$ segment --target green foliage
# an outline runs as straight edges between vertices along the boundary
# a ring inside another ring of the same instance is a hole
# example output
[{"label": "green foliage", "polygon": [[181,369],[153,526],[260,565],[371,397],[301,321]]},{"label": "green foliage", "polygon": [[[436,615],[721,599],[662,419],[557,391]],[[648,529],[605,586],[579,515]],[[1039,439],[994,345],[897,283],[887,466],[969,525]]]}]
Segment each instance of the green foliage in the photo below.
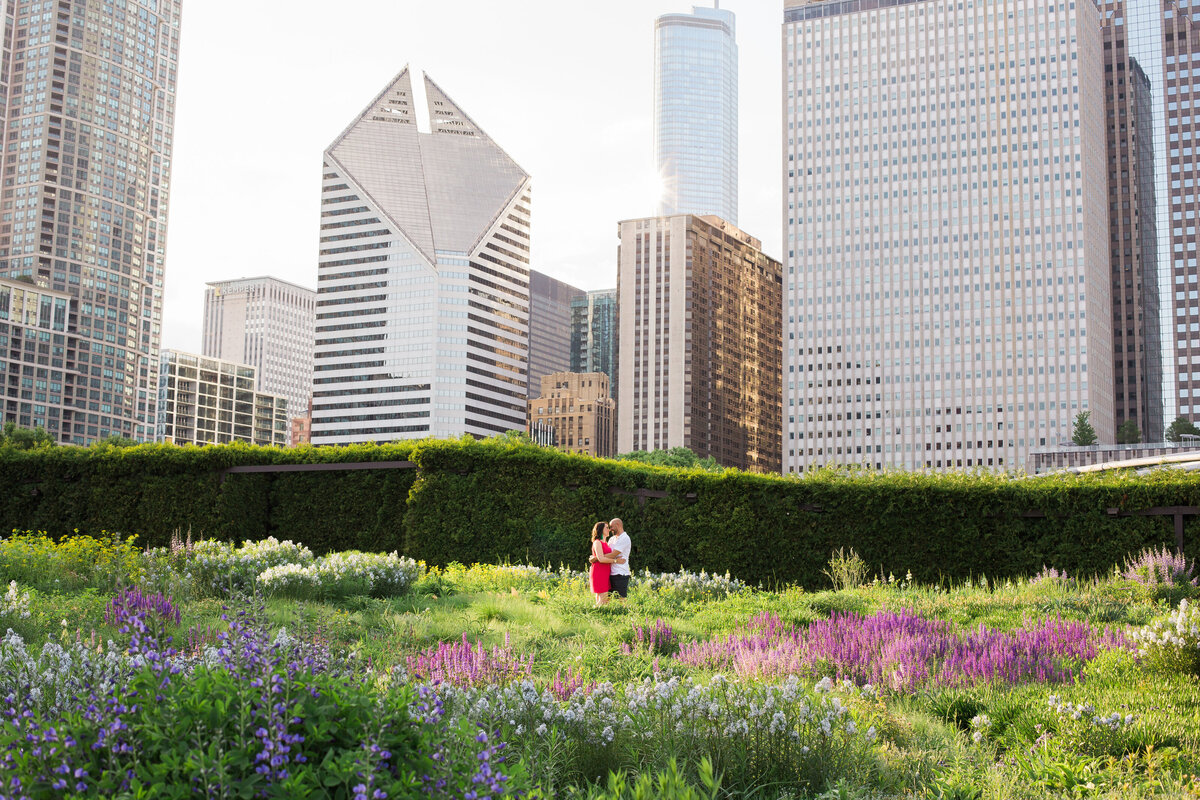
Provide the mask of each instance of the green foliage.
[{"label": "green foliage", "polygon": [[839,591],[858,588],[866,582],[869,575],[869,570],[866,564],[852,547],[847,555],[843,547],[832,553],[824,574],[832,581],[834,591]]},{"label": "green foliage", "polygon": [[635,451],[615,456],[619,460],[631,461],[656,466],[661,466],[684,469],[690,469],[695,468],[710,472],[719,472],[723,469],[712,456],[701,459],[691,449],[684,447],[677,447],[666,450],[642,451]]},{"label": "green foliage", "polygon": [[1183,416],[1179,416],[1169,426],[1166,433],[1166,439],[1171,442],[1181,442],[1184,435],[1195,436],[1200,436],[1200,429],[1190,421]]},{"label": "green foliage", "polygon": [[[302,541],[317,555],[340,550],[391,551],[435,565],[484,562],[582,565],[592,522],[620,516],[633,539],[632,568],[671,573],[681,566],[772,586],[793,582],[812,588],[826,583],[826,553],[850,547],[873,572],[912,571],[915,582],[929,584],[987,574],[992,579],[1034,574],[1046,564],[1080,578],[1107,573],[1129,553],[1170,542],[1170,530],[1154,517],[1110,515],[1107,511],[1193,504],[1200,490],[1200,475],[1164,470],[1144,477],[1122,472],[1015,479],[998,475],[822,471],[802,479],[727,471],[709,472],[567,454],[504,437],[489,440],[430,440],[382,445],[280,449],[236,445],[200,447],[180,446],[0,448],[0,527],[45,530],[53,537],[105,529],[137,534],[139,546],[167,546],[174,532],[191,530],[194,539],[261,540],[269,536]],[[223,473],[229,467],[409,460],[418,468],[265,473]],[[1191,520],[1184,537],[1194,559],[1200,520]]]},{"label": "green foliage", "polygon": [[9,447],[20,450],[26,450],[56,446],[56,442],[51,434],[43,428],[28,429],[19,427],[13,422],[9,420],[0,431],[0,447]]},{"label": "green foliage", "polygon": [[591,800],[715,800],[719,796],[721,780],[719,776],[714,776],[711,760],[706,757],[701,760],[698,770],[701,788],[690,784],[674,758],[670,759],[665,769],[655,774],[643,773],[632,782],[624,771],[617,773],[609,771],[607,782],[603,788],[594,786],[586,795],[576,795]]},{"label": "green foliage", "polygon": [[1141,433],[1134,419],[1126,419],[1118,428],[1116,434],[1116,440],[1118,444],[1134,444],[1141,441]]},{"label": "green foliage", "polygon": [[1075,418],[1072,438],[1073,444],[1080,446],[1087,446],[1096,444],[1098,440],[1096,432],[1090,421],[1090,411],[1080,411]]}]

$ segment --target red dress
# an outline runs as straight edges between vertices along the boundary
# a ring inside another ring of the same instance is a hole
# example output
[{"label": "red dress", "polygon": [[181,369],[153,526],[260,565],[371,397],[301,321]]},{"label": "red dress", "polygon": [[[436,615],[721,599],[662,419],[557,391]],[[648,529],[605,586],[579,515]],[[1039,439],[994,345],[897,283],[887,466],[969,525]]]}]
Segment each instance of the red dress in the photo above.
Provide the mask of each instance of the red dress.
[{"label": "red dress", "polygon": [[[600,594],[608,593],[610,590],[610,584],[611,564],[607,563],[595,562],[591,567],[591,584],[593,593]],[[612,552],[612,549],[605,543],[601,540],[602,552],[606,555]]]}]

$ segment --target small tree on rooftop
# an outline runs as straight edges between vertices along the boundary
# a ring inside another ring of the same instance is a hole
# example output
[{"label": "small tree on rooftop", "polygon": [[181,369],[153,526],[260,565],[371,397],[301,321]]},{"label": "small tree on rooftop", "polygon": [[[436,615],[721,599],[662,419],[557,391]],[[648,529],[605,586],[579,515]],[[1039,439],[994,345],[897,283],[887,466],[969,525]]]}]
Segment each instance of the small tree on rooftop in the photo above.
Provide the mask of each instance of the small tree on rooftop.
[{"label": "small tree on rooftop", "polygon": [[1140,442],[1141,438],[1141,433],[1136,423],[1133,419],[1126,419],[1118,428],[1116,434],[1116,441],[1120,444],[1134,444]]},{"label": "small tree on rooftop", "polygon": [[1190,421],[1182,416],[1178,416],[1171,424],[1168,428],[1166,434],[1166,439],[1171,442],[1181,442],[1184,435],[1193,436],[1200,436],[1200,429]]},{"label": "small tree on rooftop", "polygon": [[1090,411],[1082,411],[1075,417],[1072,440],[1075,445],[1082,446],[1092,445],[1097,443],[1098,439],[1096,432],[1090,421]]}]

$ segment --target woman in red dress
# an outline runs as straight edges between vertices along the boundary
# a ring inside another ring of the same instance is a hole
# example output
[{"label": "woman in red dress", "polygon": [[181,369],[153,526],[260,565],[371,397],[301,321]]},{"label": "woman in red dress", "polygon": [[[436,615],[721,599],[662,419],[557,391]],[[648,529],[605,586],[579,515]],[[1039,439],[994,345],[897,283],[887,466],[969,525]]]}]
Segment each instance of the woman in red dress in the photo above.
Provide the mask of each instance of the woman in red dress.
[{"label": "woman in red dress", "polygon": [[596,522],[592,530],[591,537],[592,553],[594,560],[591,566],[591,584],[592,590],[596,595],[596,606],[607,604],[610,588],[610,580],[611,564],[619,560],[611,555],[613,552],[606,542],[610,532],[607,522]]}]

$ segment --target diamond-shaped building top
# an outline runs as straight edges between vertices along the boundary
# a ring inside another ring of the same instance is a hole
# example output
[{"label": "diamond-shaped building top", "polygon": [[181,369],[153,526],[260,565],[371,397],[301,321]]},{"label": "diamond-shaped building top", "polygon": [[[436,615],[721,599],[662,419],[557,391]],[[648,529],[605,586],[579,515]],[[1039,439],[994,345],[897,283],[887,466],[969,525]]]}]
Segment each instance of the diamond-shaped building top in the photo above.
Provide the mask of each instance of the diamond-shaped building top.
[{"label": "diamond-shaped building top", "polygon": [[355,179],[361,188],[432,264],[436,262],[435,251],[472,252],[529,176],[456,104],[427,76],[423,76],[431,130],[427,135],[419,129],[410,69],[405,68],[327,150],[326,157]]}]

